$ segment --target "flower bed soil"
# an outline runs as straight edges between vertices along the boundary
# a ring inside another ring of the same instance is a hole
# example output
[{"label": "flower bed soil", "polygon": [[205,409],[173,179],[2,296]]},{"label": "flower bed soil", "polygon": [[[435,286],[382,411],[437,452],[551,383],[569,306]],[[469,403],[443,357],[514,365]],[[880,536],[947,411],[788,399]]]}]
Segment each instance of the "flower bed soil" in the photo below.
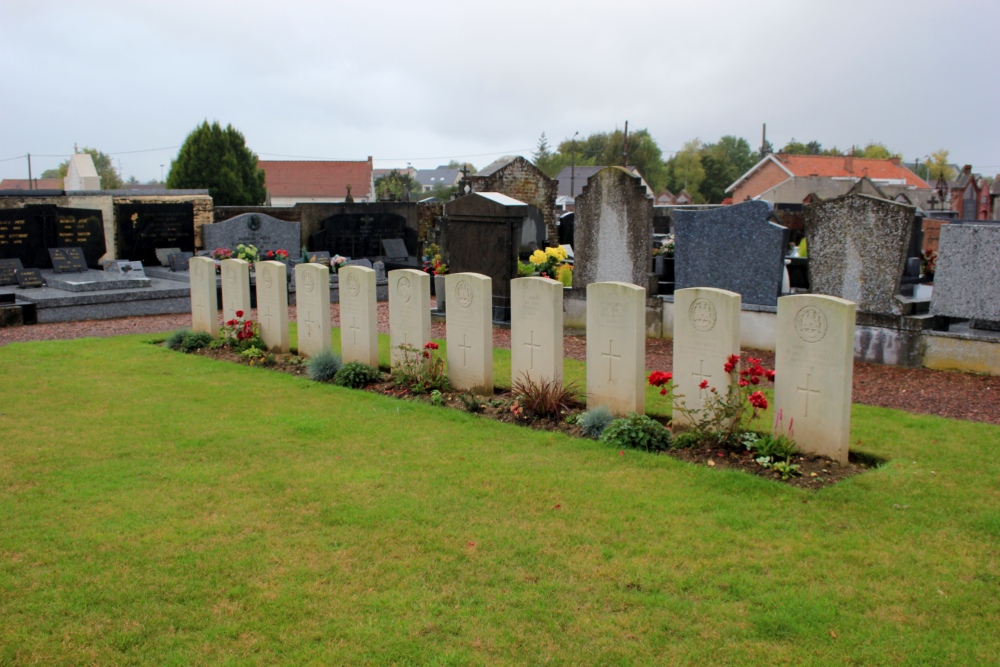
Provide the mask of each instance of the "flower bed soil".
[{"label": "flower bed soil", "polygon": [[[720,469],[734,469],[799,488],[814,489],[824,488],[877,466],[881,461],[853,455],[845,467],[825,457],[810,455],[793,455],[791,462],[799,466],[800,475],[782,479],[780,474],[757,464],[754,452],[715,446],[700,445],[692,448],[673,449],[653,455],[667,455],[686,462]],[[497,390],[492,398],[479,396],[481,404],[473,413],[479,417],[539,430],[560,432],[572,437],[586,438],[581,428],[566,419],[584,414],[585,407],[562,411],[558,418],[539,417],[523,410],[518,414],[511,409],[516,397],[510,392]],[[383,374],[383,380],[368,386],[362,390],[402,400],[414,400],[434,405],[434,398],[429,394],[414,395],[409,389],[397,386],[389,378],[388,374]],[[306,368],[299,357],[289,354],[274,354],[274,363],[259,367],[307,378]],[[230,348],[207,348],[193,353],[222,361],[251,365],[248,360]],[[463,392],[445,391],[439,398],[441,408],[469,411],[462,400]],[[639,450],[627,449],[618,451],[619,456],[640,455]]]}]

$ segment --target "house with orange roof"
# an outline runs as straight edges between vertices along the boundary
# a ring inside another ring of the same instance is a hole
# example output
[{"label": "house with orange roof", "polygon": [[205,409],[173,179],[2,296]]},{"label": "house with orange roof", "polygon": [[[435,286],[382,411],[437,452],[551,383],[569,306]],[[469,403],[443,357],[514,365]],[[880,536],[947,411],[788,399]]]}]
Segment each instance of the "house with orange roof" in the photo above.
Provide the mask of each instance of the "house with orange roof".
[{"label": "house with orange roof", "polygon": [[63,190],[64,182],[62,178],[34,178],[32,179],[4,179],[0,180],[0,190]]},{"label": "house with orange roof", "polygon": [[[929,185],[901,163],[899,158],[883,159],[859,158],[851,156],[825,156],[772,153],[765,157],[726,189],[735,203],[758,198],[766,192],[775,191],[775,187],[795,179],[827,179],[854,183],[866,178],[877,186],[892,185],[914,190],[929,189]],[[771,202],[776,203],[793,203],[789,202]]]},{"label": "house with orange roof", "polygon": [[355,202],[375,202],[373,159],[370,155],[366,161],[258,161],[258,168],[265,172],[265,187],[267,191],[267,205],[279,207],[293,206],[298,203],[342,203],[348,200],[348,195]]}]

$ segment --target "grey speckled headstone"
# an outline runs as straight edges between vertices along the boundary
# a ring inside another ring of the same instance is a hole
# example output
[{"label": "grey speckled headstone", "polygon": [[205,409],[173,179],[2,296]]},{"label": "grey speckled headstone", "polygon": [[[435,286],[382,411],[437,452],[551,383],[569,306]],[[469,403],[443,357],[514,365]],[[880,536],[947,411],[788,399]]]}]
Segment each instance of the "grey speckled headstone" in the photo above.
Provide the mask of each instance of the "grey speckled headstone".
[{"label": "grey speckled headstone", "polygon": [[262,254],[269,251],[282,249],[288,251],[290,255],[297,255],[301,245],[300,223],[284,221],[262,213],[248,213],[203,227],[204,247],[208,249],[222,248],[235,249],[239,244],[254,245]]},{"label": "grey speckled headstone", "polygon": [[808,205],[805,209],[805,232],[808,244],[809,282],[813,293],[843,298],[856,303],[858,312],[886,315],[898,315],[902,312],[900,303],[897,299],[913,226],[915,208],[865,195],[854,194]]},{"label": "grey speckled headstone", "polygon": [[580,289],[594,282],[624,282],[645,288],[649,287],[652,264],[652,229],[653,203],[640,179],[621,167],[606,167],[590,178],[576,202],[573,245],[575,252],[575,265],[573,273],[573,288]]},{"label": "grey speckled headstone", "polygon": [[962,224],[958,225],[946,225],[941,228],[938,254],[931,305],[931,312],[936,315],[1000,322],[1000,229],[1000,225],[982,225]]},{"label": "grey speckled headstone", "polygon": [[771,306],[776,306],[780,294],[788,232],[786,228],[769,221],[771,210],[767,203],[758,200],[721,208],[701,211],[678,210],[674,212],[675,240],[675,277],[676,289],[703,287],[723,289],[740,294],[744,303]]}]

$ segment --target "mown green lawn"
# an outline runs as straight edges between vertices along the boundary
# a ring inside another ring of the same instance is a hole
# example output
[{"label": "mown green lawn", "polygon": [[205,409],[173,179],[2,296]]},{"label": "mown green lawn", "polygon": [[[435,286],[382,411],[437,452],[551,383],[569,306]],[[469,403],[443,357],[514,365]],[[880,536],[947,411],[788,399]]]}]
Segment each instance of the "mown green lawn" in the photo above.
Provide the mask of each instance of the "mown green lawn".
[{"label": "mown green lawn", "polygon": [[[0,348],[0,665],[126,664],[523,665],[990,665],[1000,656],[1000,427],[855,405],[852,438],[864,452],[889,459],[885,466],[820,492],[806,492],[742,474],[692,466],[666,456],[612,450],[596,442],[516,428],[457,412],[314,383],[290,376],[171,352],[137,336],[11,345]],[[504,380],[505,353],[498,352],[497,381]],[[582,364],[567,361],[568,374],[583,377]]]}]

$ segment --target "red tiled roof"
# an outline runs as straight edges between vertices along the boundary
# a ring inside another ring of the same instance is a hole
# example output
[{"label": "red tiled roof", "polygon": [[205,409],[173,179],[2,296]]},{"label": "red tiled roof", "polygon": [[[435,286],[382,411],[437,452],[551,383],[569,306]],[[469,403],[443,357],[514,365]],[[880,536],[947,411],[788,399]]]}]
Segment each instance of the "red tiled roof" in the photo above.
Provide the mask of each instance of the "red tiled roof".
[{"label": "red tiled roof", "polygon": [[357,198],[371,196],[372,168],[371,158],[367,161],[258,161],[258,167],[265,171],[265,185],[271,196],[284,197],[347,197],[347,185],[351,185],[351,196]]},{"label": "red tiled roof", "polygon": [[0,180],[0,190],[28,190],[32,189],[45,190],[64,190],[64,179],[60,178],[39,178],[30,180],[28,179],[6,179]]},{"label": "red tiled roof", "polygon": [[907,168],[888,159],[853,158],[840,156],[789,155],[780,153],[773,156],[797,177],[849,177],[860,178],[866,176],[871,180],[890,179],[905,179],[906,184],[920,188],[929,188],[930,186]]}]

